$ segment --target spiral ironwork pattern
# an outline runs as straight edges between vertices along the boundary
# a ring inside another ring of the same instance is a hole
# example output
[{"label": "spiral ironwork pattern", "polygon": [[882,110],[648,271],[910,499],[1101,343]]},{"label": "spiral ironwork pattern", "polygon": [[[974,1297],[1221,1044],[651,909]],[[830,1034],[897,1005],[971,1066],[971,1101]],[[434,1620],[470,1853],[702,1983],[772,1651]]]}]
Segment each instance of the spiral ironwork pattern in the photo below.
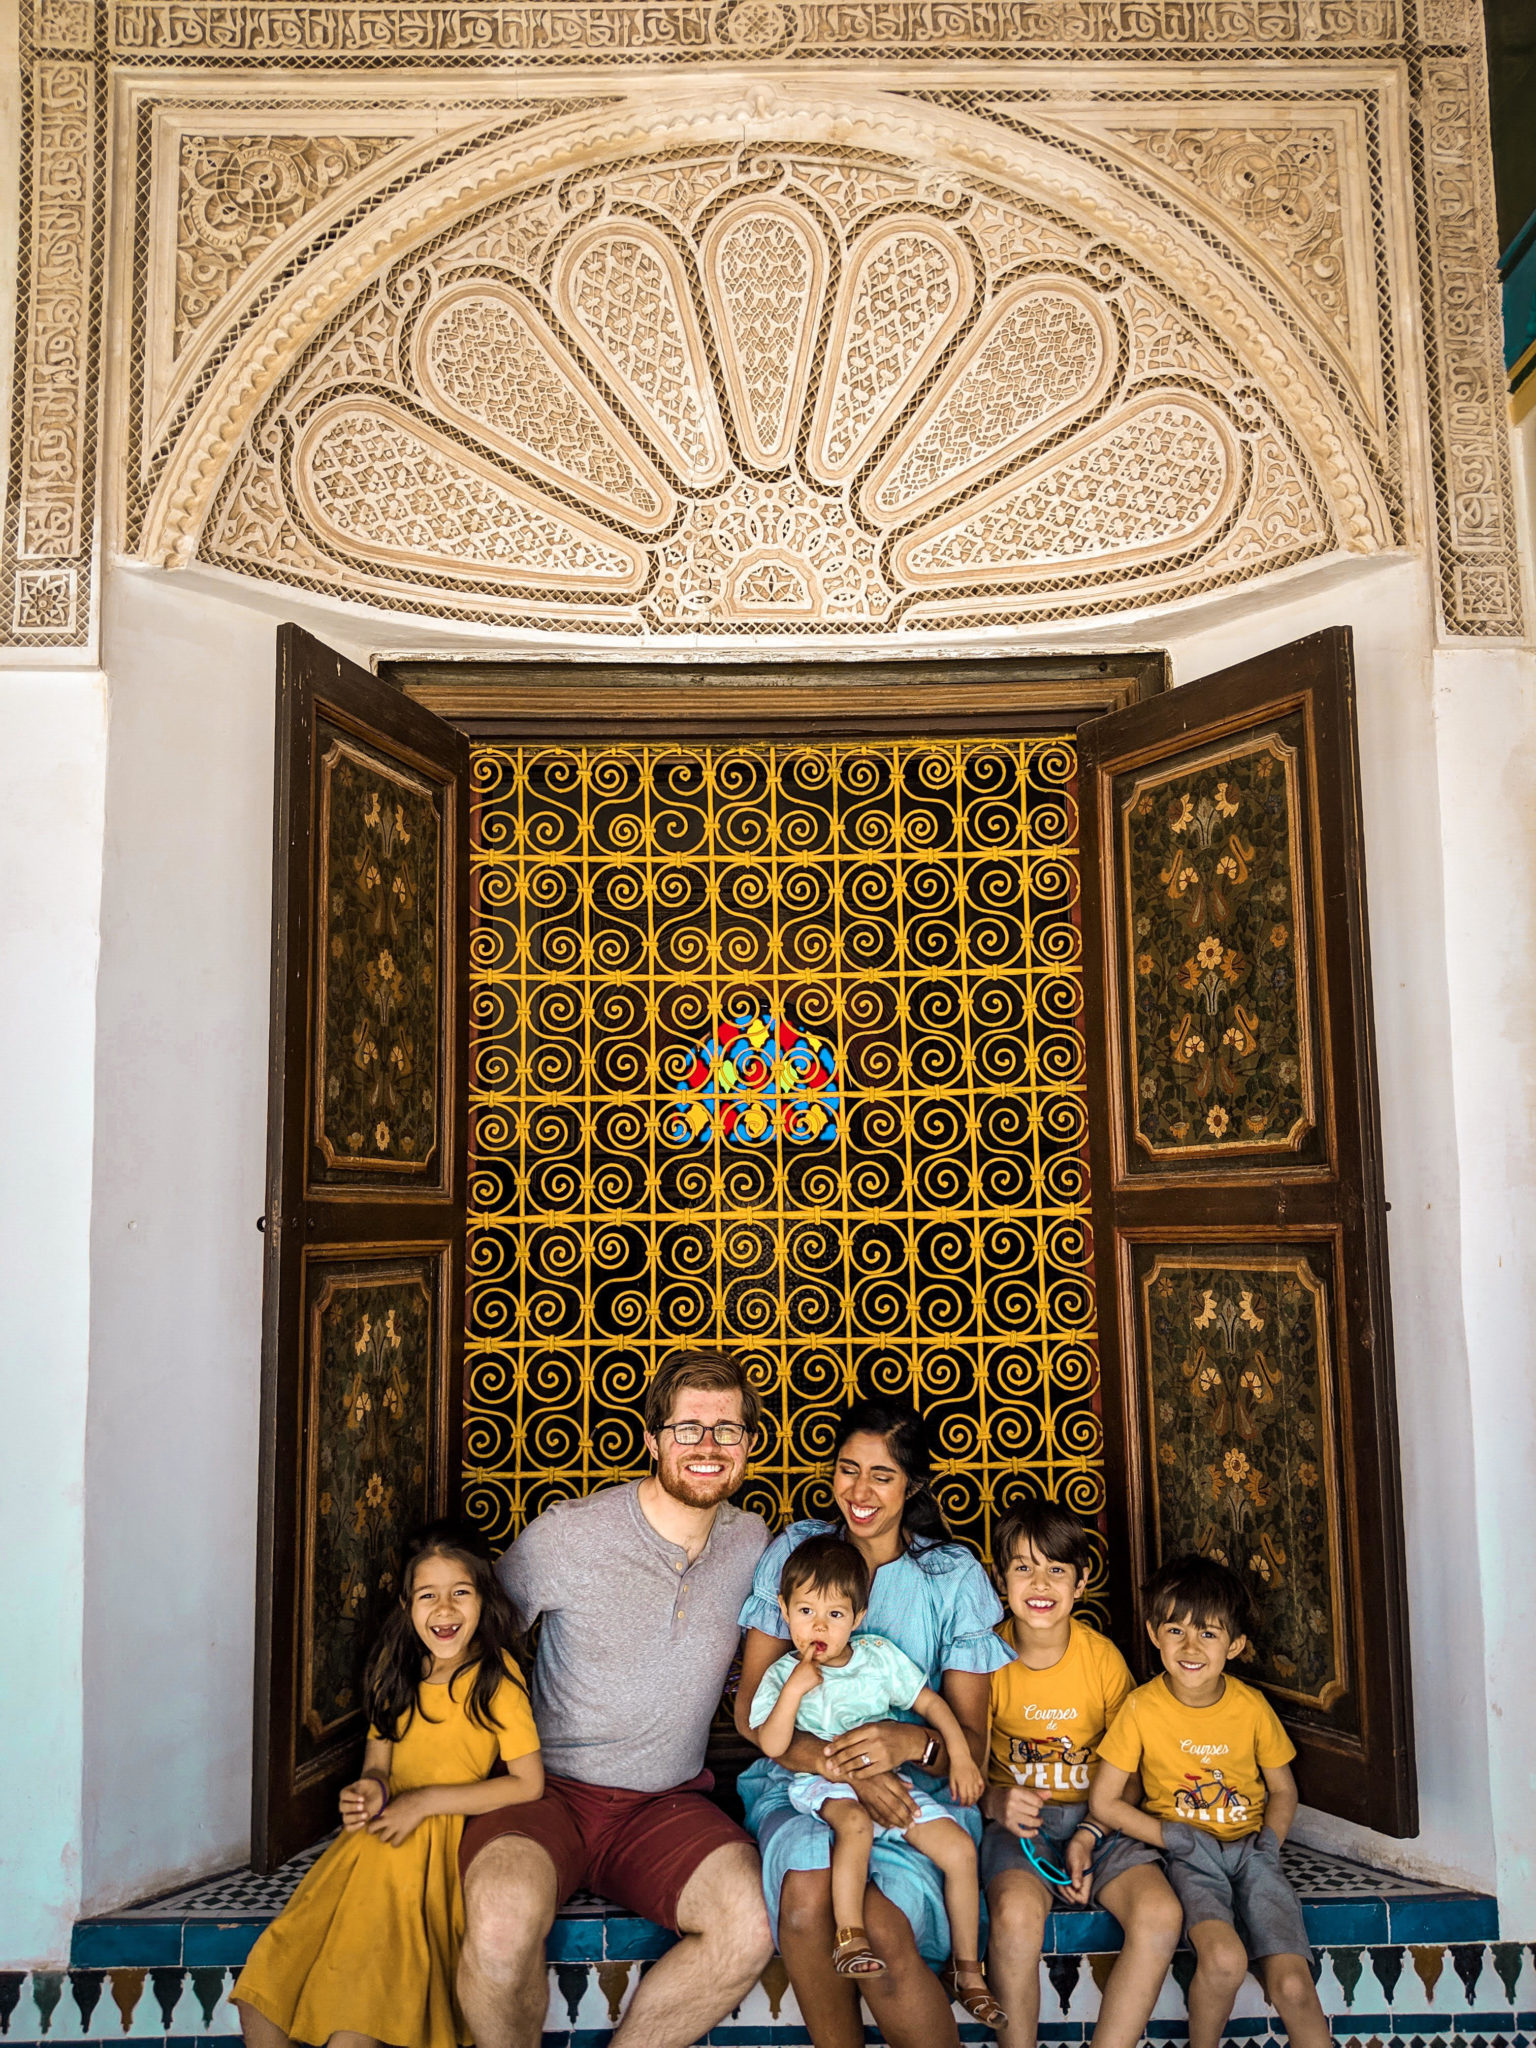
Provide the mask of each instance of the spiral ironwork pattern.
[{"label": "spiral ironwork pattern", "polygon": [[[985,1546],[993,1517],[1020,1493],[1047,1491],[1094,1519],[1103,1491],[1088,1205],[1074,747],[1055,737],[785,744],[479,745],[474,755],[470,1240],[465,1476],[467,1506],[498,1548],[550,1503],[644,1470],[639,1400],[659,1357],[685,1340],[729,1343],[749,1361],[767,1416],[743,1498],[774,1525],[822,1507],[834,1421],[855,1392],[911,1397],[926,1414],[940,1455],[939,1498],[957,1531]],[[811,1142],[784,1116],[746,1143],[679,1113],[700,1081],[700,1048],[735,1044],[753,1088],[803,1086],[806,1046],[836,1083],[836,1119]]]}]

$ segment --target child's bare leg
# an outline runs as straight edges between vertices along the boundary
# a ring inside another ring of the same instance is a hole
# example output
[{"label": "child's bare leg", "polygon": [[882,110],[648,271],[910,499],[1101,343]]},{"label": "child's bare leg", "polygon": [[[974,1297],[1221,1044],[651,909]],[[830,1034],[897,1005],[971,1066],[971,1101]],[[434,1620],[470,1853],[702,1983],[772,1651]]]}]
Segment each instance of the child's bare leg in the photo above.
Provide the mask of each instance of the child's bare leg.
[{"label": "child's bare leg", "polygon": [[1007,2009],[1007,2022],[996,2030],[1003,2048],[1036,2048],[1040,2002],[1040,1963],[1046,1922],[1051,1906],[1051,1894],[1038,1877],[1028,1870],[1006,1870],[992,1880],[987,1893],[990,1924],[987,1976],[997,2000]]},{"label": "child's bare leg", "polygon": [[1096,1900],[1118,1919],[1126,1937],[1102,1996],[1100,2013],[1092,2039],[1093,2048],[1136,2048],[1163,1984],[1182,1929],[1183,1909],[1160,1869],[1151,1864],[1134,1866],[1104,1885]]},{"label": "child's bare leg", "polygon": [[1189,1938],[1197,1956],[1197,1968],[1188,1990],[1189,2048],[1220,2048],[1222,2034],[1249,1964],[1246,1950],[1231,1924],[1217,1919],[1206,1919],[1189,1928]]},{"label": "child's bare leg", "polygon": [[383,2048],[376,2038],[350,2030],[338,2030],[330,2035],[325,2048]]},{"label": "child's bare leg", "polygon": [[240,2021],[242,2036],[247,2048],[291,2048],[290,2038],[272,2021],[250,2004],[237,1999],[236,2006]]},{"label": "child's bare leg", "polygon": [[1331,2033],[1319,2000],[1309,1966],[1302,1956],[1294,1954],[1278,1954],[1266,1958],[1258,1965],[1269,2001],[1280,2015],[1293,2048],[1326,2048],[1331,2041]]},{"label": "child's bare leg", "polygon": [[956,1821],[946,1818],[915,1822],[905,1833],[905,1839],[937,1865],[943,1877],[946,1912],[950,1923],[952,1959],[975,1962],[979,1955],[980,1890],[976,1847],[966,1830]]},{"label": "child's bare leg", "polygon": [[[874,1838],[873,1821],[858,1800],[830,1796],[821,1807],[821,1816],[832,1830],[831,1875],[833,1918],[839,1941],[844,1929],[862,1927],[871,1852]],[[873,1973],[869,1964],[854,1967],[853,1974]],[[877,1959],[873,1969],[884,1969]]]}]

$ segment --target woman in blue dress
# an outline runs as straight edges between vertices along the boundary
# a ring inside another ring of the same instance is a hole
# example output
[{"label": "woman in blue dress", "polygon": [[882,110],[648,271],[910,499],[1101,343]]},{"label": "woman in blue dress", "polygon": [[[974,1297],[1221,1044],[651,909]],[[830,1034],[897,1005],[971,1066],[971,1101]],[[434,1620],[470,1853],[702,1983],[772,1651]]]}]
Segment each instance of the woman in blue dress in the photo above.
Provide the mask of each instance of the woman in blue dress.
[{"label": "woman in blue dress", "polygon": [[[863,2048],[861,1993],[890,2048],[959,2048],[950,1990],[933,1972],[949,1957],[950,1941],[938,1869],[898,1836],[876,1837],[865,1905],[865,1934],[884,1972],[841,1976],[835,1967],[829,1829],[820,1819],[797,1812],[788,1799],[789,1770],[763,1757],[744,1773],[738,1786],[762,1856],[765,1892],[779,1947],[815,2048]],[[838,1426],[831,1492],[846,1533],[871,1570],[872,1590],[862,1632],[885,1636],[914,1661],[953,1710],[984,1769],[987,1755],[989,1675],[1009,1662],[1011,1653],[994,1631],[1004,1611],[981,1565],[949,1535],[930,1485],[931,1451],[917,1411],[897,1401],[858,1402]],[[949,1804],[943,1743],[913,1716],[867,1725],[824,1747],[817,1738],[799,1733],[786,1756],[790,1765],[849,1782],[877,1825],[906,1827],[916,1811],[896,1772],[903,1769],[950,1810],[980,1844],[979,1812]],[[801,1520],[765,1550],[741,1618],[746,1634],[735,1722],[748,1740],[750,1704],[765,1671],[784,1651],[789,1632],[777,1602],[783,1561],[807,1537],[838,1531],[837,1523]]]}]

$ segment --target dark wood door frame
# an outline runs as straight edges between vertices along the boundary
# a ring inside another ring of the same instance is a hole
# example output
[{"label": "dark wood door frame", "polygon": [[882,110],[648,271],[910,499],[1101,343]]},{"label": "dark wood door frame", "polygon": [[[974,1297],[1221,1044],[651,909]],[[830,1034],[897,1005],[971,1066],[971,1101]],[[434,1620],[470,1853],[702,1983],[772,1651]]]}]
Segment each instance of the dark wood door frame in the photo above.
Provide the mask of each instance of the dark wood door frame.
[{"label": "dark wood door frame", "polygon": [[472,738],[626,741],[667,738],[797,740],[825,737],[905,737],[914,732],[975,736],[979,731],[1067,733],[1091,718],[1162,693],[1170,687],[1168,656],[1155,650],[1121,654],[820,662],[753,660],[678,664],[390,659],[378,663],[379,677]]}]

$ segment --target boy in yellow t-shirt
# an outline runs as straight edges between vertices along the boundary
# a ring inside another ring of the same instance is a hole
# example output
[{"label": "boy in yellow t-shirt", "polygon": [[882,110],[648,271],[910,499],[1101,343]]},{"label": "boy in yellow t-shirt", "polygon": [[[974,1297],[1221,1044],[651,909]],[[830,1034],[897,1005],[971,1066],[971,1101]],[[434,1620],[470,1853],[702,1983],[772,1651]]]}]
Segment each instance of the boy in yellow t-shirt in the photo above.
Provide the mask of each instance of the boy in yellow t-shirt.
[{"label": "boy in yellow t-shirt", "polygon": [[[1136,2048],[1161,1987],[1179,1934],[1182,1913],[1150,1846],[1092,1823],[1087,1804],[1101,1737],[1134,1686],[1126,1661],[1110,1641],[1072,1616],[1086,1586],[1092,1557],[1088,1532],[1072,1513],[1049,1501],[1029,1501],[1007,1514],[996,1529],[993,1567],[1010,1614],[997,1631],[1015,1654],[1012,1663],[992,1675],[989,1786],[983,1797],[981,1872],[990,1914],[988,1977],[1009,2018],[996,2032],[1004,2048],[1036,2048],[1040,1995],[1039,1968],[1046,1916],[1057,1899],[1103,1904],[1122,1923],[1126,1940],[1103,1992],[1094,2048]],[[1020,1845],[1024,1836],[1042,1863],[1065,1868],[1067,1884],[1048,1884]]]},{"label": "boy in yellow t-shirt", "polygon": [[[1162,1849],[1198,1961],[1188,1994],[1189,2048],[1218,2048],[1239,1987],[1252,1960],[1295,2048],[1326,2048],[1331,2036],[1311,1977],[1311,1955],[1298,1900],[1281,1867],[1280,1846],[1296,1813],[1298,1795],[1289,1764],[1296,1751],[1265,1696],[1225,1672],[1229,1661],[1244,1651],[1249,1627],[1249,1600],[1242,1579],[1217,1561],[1191,1554],[1165,1563],[1142,1588],[1146,1627],[1163,1663],[1163,1673],[1131,1694],[1100,1744],[1100,1768],[1090,1794],[1095,1819]],[[1143,1781],[1144,1809],[1124,1796],[1133,1773]]]}]

